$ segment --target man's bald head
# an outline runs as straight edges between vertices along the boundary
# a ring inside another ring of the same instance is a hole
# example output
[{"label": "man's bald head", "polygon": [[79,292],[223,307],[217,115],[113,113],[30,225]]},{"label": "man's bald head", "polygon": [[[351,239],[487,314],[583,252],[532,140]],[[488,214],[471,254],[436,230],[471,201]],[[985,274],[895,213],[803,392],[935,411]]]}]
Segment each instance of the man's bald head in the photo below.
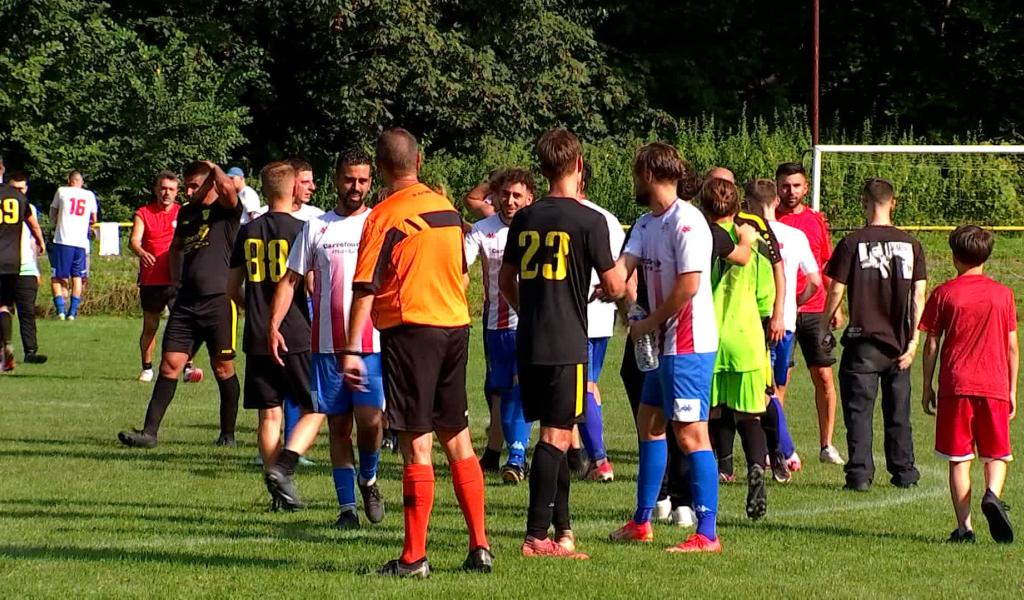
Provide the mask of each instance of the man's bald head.
[{"label": "man's bald head", "polygon": [[419,163],[418,143],[415,137],[408,131],[402,128],[393,128],[383,132],[378,138],[376,146],[376,165],[379,172],[386,178],[392,178],[413,176],[417,174]]},{"label": "man's bald head", "polygon": [[705,179],[709,180],[712,179],[721,179],[736,184],[735,176],[731,170],[723,167],[713,167],[706,175]]}]

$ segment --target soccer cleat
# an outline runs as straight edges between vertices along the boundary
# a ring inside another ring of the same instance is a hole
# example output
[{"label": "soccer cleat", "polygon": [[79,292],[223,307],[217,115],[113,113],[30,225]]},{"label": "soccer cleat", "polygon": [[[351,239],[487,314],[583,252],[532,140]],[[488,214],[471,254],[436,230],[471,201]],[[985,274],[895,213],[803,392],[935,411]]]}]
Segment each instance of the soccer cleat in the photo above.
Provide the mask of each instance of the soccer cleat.
[{"label": "soccer cleat", "polygon": [[609,537],[613,541],[631,542],[648,543],[654,540],[653,532],[650,521],[639,525],[631,519],[628,523],[619,529],[611,533]]},{"label": "soccer cleat", "polygon": [[528,535],[524,541],[521,548],[522,557],[544,557],[563,558],[577,560],[583,560],[590,559],[588,555],[569,550],[556,543],[549,538],[541,540]]},{"label": "soccer cleat", "polygon": [[501,470],[501,478],[505,484],[516,485],[526,478],[526,472],[522,465],[511,463],[507,463]]},{"label": "soccer cleat", "polygon": [[791,473],[801,471],[802,469],[802,462],[800,457],[795,451],[787,460],[787,465]]},{"label": "soccer cleat", "polygon": [[491,573],[493,569],[493,555],[489,548],[479,547],[470,551],[462,566],[462,570],[481,573]]},{"label": "soccer cleat", "polygon": [[976,535],[972,530],[962,531],[958,528],[958,529],[953,530],[947,540],[947,543],[952,543],[956,544],[963,543],[969,543],[971,544],[976,543]]},{"label": "soccer cleat", "polygon": [[134,430],[119,432],[118,437],[119,441],[124,445],[129,447],[148,448],[153,448],[157,446],[157,440],[156,436],[147,434],[140,430]]},{"label": "soccer cleat", "polygon": [[10,372],[15,370],[16,364],[13,352],[8,351],[4,353],[2,364],[0,367],[0,371],[6,372]]},{"label": "soccer cleat", "polygon": [[360,524],[359,519],[356,511],[354,507],[349,509],[345,509],[341,511],[333,527],[336,529],[345,530],[360,529]]},{"label": "soccer cleat", "polygon": [[858,492],[868,492],[872,483],[868,482],[869,481],[853,482],[848,481],[843,487],[844,490]]},{"label": "soccer cleat", "polygon": [[988,522],[990,533],[996,543],[1012,543],[1014,539],[1014,533],[1007,512],[1010,509],[990,490],[986,490],[981,503],[982,511]]},{"label": "soccer cleat", "polygon": [[297,465],[302,466],[312,466],[316,465],[315,461],[309,459],[304,456],[299,456],[297,463]]},{"label": "soccer cleat", "polygon": [[390,430],[384,430],[381,446],[382,450],[387,450],[393,453],[399,451],[397,435]]},{"label": "soccer cleat", "polygon": [[674,553],[720,553],[722,550],[720,539],[710,540],[703,535],[695,533],[685,541],[675,546],[666,549],[667,552]]},{"label": "soccer cleat", "polygon": [[63,313],[57,313],[57,316],[58,320],[63,321],[66,319],[66,315]]},{"label": "soccer cleat", "polygon": [[190,365],[186,365],[183,371],[183,381],[186,383],[198,383],[202,381],[204,377],[204,373],[201,368]]},{"label": "soccer cleat", "polygon": [[215,442],[215,445],[221,447],[236,447],[237,443],[233,435],[229,434],[224,434],[222,433]]},{"label": "soccer cleat", "polygon": [[148,383],[153,381],[154,377],[154,373],[153,369],[143,369],[140,373],[138,379],[139,382]]},{"label": "soccer cleat", "polygon": [[374,480],[366,484],[360,483],[358,486],[362,497],[365,517],[372,523],[380,523],[383,519],[385,515],[385,510],[383,501],[375,477]]},{"label": "soccer cleat", "polygon": [[427,560],[424,558],[414,563],[410,564],[402,563],[400,559],[391,560],[375,572],[380,576],[411,578],[419,578],[424,579],[430,576],[431,570]]},{"label": "soccer cleat", "polygon": [[696,515],[690,506],[680,506],[673,510],[670,515],[670,522],[679,527],[686,528],[694,527],[696,523]]},{"label": "soccer cleat", "polygon": [[763,467],[757,464],[753,464],[748,468],[747,484],[746,515],[753,520],[757,520],[764,517],[767,512],[767,498]]},{"label": "soccer cleat", "polygon": [[279,500],[282,509],[290,511],[300,510],[305,506],[298,494],[295,484],[291,475],[286,472],[285,469],[276,464],[267,471],[265,481],[271,496]]},{"label": "soccer cleat", "polygon": [[72,314],[68,314],[66,318],[68,322],[69,321],[73,321],[76,319],[76,315]]},{"label": "soccer cleat", "polygon": [[792,475],[789,468],[788,462],[780,451],[772,454],[770,467],[772,471],[774,480],[778,483],[788,483],[792,480]]},{"label": "soccer cleat", "polygon": [[669,521],[671,517],[672,507],[671,499],[667,497],[657,501],[652,518],[659,521]]},{"label": "soccer cleat", "polygon": [[614,481],[614,474],[612,464],[606,459],[599,464],[591,462],[585,475],[583,480],[592,481],[596,481],[605,483]]},{"label": "soccer cleat", "polygon": [[576,553],[576,538],[574,532],[571,530],[563,530],[565,531],[556,532],[556,543],[566,551]]},{"label": "soccer cleat", "polygon": [[829,446],[822,447],[819,454],[819,461],[826,464],[843,465],[846,463],[834,446],[828,445]]},{"label": "soccer cleat", "polygon": [[28,364],[43,364],[47,362],[48,358],[46,355],[43,355],[33,352],[29,353],[26,353],[24,357],[24,362]]}]

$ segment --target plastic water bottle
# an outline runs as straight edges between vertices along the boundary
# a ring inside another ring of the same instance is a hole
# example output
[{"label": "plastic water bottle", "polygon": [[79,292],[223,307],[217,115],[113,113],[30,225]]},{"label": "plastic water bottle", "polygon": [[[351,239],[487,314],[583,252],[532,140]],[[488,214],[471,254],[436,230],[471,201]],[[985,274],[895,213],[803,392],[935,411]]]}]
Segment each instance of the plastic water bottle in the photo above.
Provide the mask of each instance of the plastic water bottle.
[{"label": "plastic water bottle", "polygon": [[[645,372],[656,370],[659,366],[658,346],[655,332],[650,332],[634,339],[634,347],[636,363],[640,371]],[[647,313],[642,307],[637,304],[633,304],[630,308],[628,314],[629,321],[636,321],[641,320],[647,317]]]}]

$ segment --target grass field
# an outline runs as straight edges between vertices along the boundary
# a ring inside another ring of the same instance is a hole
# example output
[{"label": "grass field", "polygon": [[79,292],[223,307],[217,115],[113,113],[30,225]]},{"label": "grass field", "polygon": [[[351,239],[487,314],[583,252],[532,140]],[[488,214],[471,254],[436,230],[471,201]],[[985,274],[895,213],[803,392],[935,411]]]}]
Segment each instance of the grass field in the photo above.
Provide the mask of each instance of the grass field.
[{"label": "grass field", "polygon": [[[1021,597],[1024,593],[1024,545],[996,546],[989,537],[979,510],[975,515],[980,542],[974,547],[953,547],[941,543],[955,525],[946,492],[945,465],[932,455],[932,421],[914,404],[915,443],[923,480],[916,490],[896,490],[881,470],[869,494],[843,493],[841,468],[819,464],[814,457],[817,434],[809,383],[799,366],[787,408],[792,429],[806,466],[788,486],[770,485],[768,518],[755,524],[743,516],[743,484],[722,487],[720,520],[724,551],[720,556],[671,556],[661,550],[685,538],[686,531],[657,524],[655,543],[646,547],[611,545],[606,535],[628,518],[635,498],[636,444],[629,409],[616,374],[623,340],[614,339],[602,379],[609,449],[618,477],[612,484],[573,484],[574,529],[592,560],[578,563],[522,559],[517,555],[524,527],[527,489],[488,481],[488,518],[496,569],[489,577],[459,573],[467,542],[446,466],[437,468],[438,486],[428,550],[435,573],[429,581],[384,581],[366,573],[401,552],[400,460],[396,454],[383,457],[381,483],[389,514],[382,525],[346,533],[331,529],[336,510],[325,443],[318,443],[310,454],[318,465],[301,469],[296,479],[311,508],[299,513],[270,513],[255,458],[255,414],[245,411],[239,419],[239,449],[216,449],[217,389],[211,379],[197,385],[180,385],[155,451],[120,448],[115,432],[141,423],[151,387],[136,382],[138,321],[122,317],[85,317],[75,322],[41,321],[41,349],[51,357],[46,366],[23,365],[0,378],[0,597],[443,597],[447,598],[774,597]],[[992,271],[1023,293],[1024,240],[1000,239]],[[936,283],[950,275],[940,237],[926,239]],[[1012,467],[1005,496],[1011,505],[1024,499],[1024,476]],[[479,390],[483,365],[476,331],[469,378],[472,390]],[[478,449],[485,416],[478,391],[470,409]],[[1019,450],[1024,442],[1019,418],[1013,425],[1013,442]],[[835,442],[845,456],[844,428],[839,423]],[[881,432],[876,426],[876,455],[881,469]]]}]

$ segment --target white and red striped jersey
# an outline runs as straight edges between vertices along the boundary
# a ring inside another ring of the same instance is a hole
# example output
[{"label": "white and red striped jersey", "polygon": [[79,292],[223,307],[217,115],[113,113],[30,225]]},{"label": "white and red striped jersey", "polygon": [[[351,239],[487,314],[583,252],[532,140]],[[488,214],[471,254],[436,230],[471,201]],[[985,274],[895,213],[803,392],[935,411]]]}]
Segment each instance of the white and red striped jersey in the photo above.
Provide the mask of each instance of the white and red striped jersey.
[{"label": "white and red striped jersey", "polygon": [[499,276],[509,228],[501,219],[499,215],[495,214],[475,223],[465,238],[465,252],[467,264],[471,265],[480,257],[482,264],[484,279],[484,306],[487,330],[516,329],[519,317],[499,291]]},{"label": "white and red striped jersey", "polygon": [[[352,297],[352,284],[363,227],[371,211],[367,210],[359,214],[343,218],[333,211],[308,220],[288,256],[288,269],[303,275],[313,271],[315,283],[312,297],[313,309],[311,328],[311,352],[325,354],[343,351],[347,345],[346,334]],[[361,335],[362,340],[361,351],[367,353],[380,353],[379,333],[369,321]]]},{"label": "white and red striped jersey", "polygon": [[624,252],[637,258],[644,269],[652,311],[666,301],[680,274],[700,272],[700,282],[696,295],[662,325],[660,333],[662,355],[676,355],[715,352],[718,348],[718,335],[710,277],[713,239],[708,222],[701,211],[688,202],[679,199],[658,217],[649,212],[637,219]]},{"label": "white and red striped jersey", "polygon": [[769,225],[775,235],[783,262],[786,287],[784,306],[784,326],[787,331],[795,331],[798,311],[797,300],[797,288],[798,274],[805,276],[811,274],[819,272],[819,268],[806,236],[803,231],[778,221],[770,221]]},{"label": "white and red striped jersey", "polygon": [[[588,338],[595,339],[613,337],[616,311],[616,304],[612,302],[593,301],[587,304],[588,332]],[[610,248],[612,258],[617,260],[621,252],[625,238],[625,234],[620,222],[614,215],[602,207],[584,198],[580,203],[601,214],[605,219],[608,229]],[[600,282],[599,276],[596,270],[592,270],[590,283],[591,287],[588,291],[588,296]]]}]

